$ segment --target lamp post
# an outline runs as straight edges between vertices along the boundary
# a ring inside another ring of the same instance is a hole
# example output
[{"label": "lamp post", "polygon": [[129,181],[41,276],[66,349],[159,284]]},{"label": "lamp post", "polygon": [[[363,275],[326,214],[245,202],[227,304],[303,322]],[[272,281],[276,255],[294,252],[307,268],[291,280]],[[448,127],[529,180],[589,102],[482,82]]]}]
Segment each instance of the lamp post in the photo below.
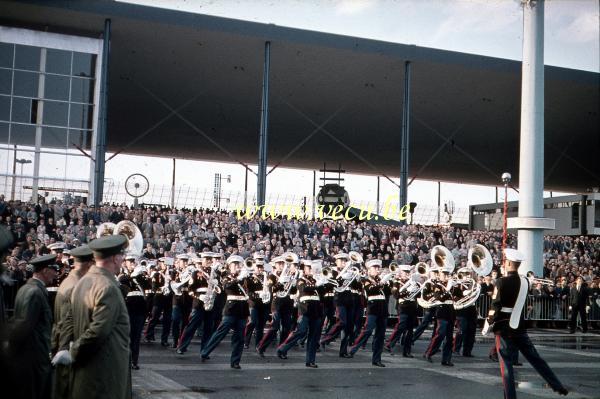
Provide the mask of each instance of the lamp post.
[{"label": "lamp post", "polygon": [[502,264],[504,261],[504,249],[506,249],[507,233],[507,201],[508,185],[511,180],[511,174],[507,172],[502,174],[501,178],[504,185],[504,196],[503,219],[503,226],[502,249]]},{"label": "lamp post", "polygon": [[[28,159],[15,159],[15,162],[20,164],[20,171],[21,185],[22,187],[23,180],[23,165],[32,163],[32,161]],[[19,199],[22,201],[22,193],[23,191],[21,186]],[[37,199],[35,199],[36,204],[37,203]]]}]

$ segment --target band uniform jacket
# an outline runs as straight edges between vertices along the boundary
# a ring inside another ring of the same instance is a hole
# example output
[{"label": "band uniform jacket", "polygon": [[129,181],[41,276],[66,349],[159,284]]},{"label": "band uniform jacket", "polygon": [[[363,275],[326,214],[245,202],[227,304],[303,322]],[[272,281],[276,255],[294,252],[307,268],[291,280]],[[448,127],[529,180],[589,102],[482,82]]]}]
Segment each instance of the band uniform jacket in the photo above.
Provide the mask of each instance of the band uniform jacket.
[{"label": "band uniform jacket", "polygon": [[9,353],[12,376],[8,381],[17,384],[11,397],[22,398],[45,398],[50,395],[51,377],[51,367],[49,355],[52,326],[52,313],[48,298],[48,294],[44,284],[39,279],[31,278],[19,290],[15,300],[14,315],[9,335]]},{"label": "band uniform jacket", "polygon": [[570,293],[570,303],[573,309],[585,309],[586,305],[588,305],[589,297],[589,292],[587,286],[583,283],[579,289],[579,290],[575,287],[571,288]]},{"label": "band uniform jacket", "polygon": [[253,276],[248,279],[248,284],[249,306],[252,307],[259,307],[263,305],[263,303],[261,299],[260,294],[263,289],[263,284],[261,276]]},{"label": "band uniform jacket", "polygon": [[[70,300],[73,289],[82,276],[80,270],[72,270],[66,278],[60,285],[57,292],[54,304],[54,321],[51,344],[51,352],[53,355],[61,349],[68,348],[69,343],[62,339],[63,335],[64,323],[70,310]],[[66,398],[70,398],[70,371],[71,367],[66,365],[57,365],[55,369],[55,374],[53,384],[53,395],[54,399]]]},{"label": "band uniform jacket", "polygon": [[235,278],[225,277],[223,281],[224,290],[227,298],[223,311],[223,316],[231,316],[239,318],[246,318],[250,315],[249,310],[248,300],[233,300],[229,299],[231,296],[240,297],[245,295],[241,288],[248,294],[247,285],[247,280],[250,278],[245,278],[241,281],[239,281]]},{"label": "band uniform jacket", "polygon": [[367,298],[367,315],[374,315],[382,317],[387,317],[388,313],[388,300],[390,293],[390,289],[388,284],[381,284],[379,278],[368,278],[363,283],[364,290]]},{"label": "band uniform jacket", "polygon": [[[283,297],[279,297],[278,294],[284,290],[284,285],[278,282],[278,276],[272,274],[275,282],[272,287],[272,295],[271,310],[273,311],[284,312],[289,311],[290,313],[293,309],[294,302],[290,297],[290,295]],[[293,294],[295,286],[291,288],[289,294],[292,294]]]},{"label": "band uniform jacket", "polygon": [[192,309],[198,309],[204,307],[204,303],[202,299],[203,295],[207,294],[208,282],[200,271],[194,271],[192,274],[192,281],[188,287],[188,294],[192,296],[193,299],[192,304]]},{"label": "band uniform jacket", "polygon": [[[493,320],[488,320],[493,325],[492,329],[495,334],[501,334],[513,332],[521,333],[525,332],[526,328],[524,320],[524,308],[521,313],[519,325],[517,329],[512,329],[509,324],[511,313],[501,311],[502,308],[513,308],[516,302],[519,293],[521,281],[519,274],[516,272],[508,272],[506,276],[496,280],[496,288],[492,297],[491,308],[495,313],[491,316]],[[523,287],[528,290],[530,287]]]},{"label": "band uniform jacket", "polygon": [[73,290],[71,297],[71,311],[65,323],[66,334],[71,335],[74,342],[70,352],[73,360],[72,369],[72,397],[88,399],[102,398],[119,399],[131,398],[131,385],[129,361],[130,357],[129,339],[130,329],[129,318],[124,299],[114,275],[103,268],[92,266],[89,271],[78,283]]},{"label": "band uniform jacket", "polygon": [[125,296],[125,302],[129,314],[134,315],[144,315],[146,312],[147,306],[144,294],[145,290],[149,287],[149,282],[144,276],[140,275],[135,277],[129,277],[127,281],[127,292]]},{"label": "band uniform jacket", "polygon": [[[353,282],[347,290],[340,292],[336,290],[335,298],[335,302],[336,306],[353,306],[354,302],[354,299],[351,292],[352,286],[355,282]],[[341,278],[340,273],[336,270],[332,270],[332,277],[337,280],[339,288],[343,285],[345,280]]]},{"label": "band uniform jacket", "polygon": [[[316,286],[316,282],[312,276],[304,276],[298,280],[297,286],[298,292],[298,309],[299,313],[312,319],[317,318],[323,318],[323,310],[321,304],[321,300],[323,292],[322,288]],[[310,299],[306,297],[315,297]]]},{"label": "band uniform jacket", "polygon": [[417,303],[415,299],[411,300],[406,299],[411,293],[407,290],[400,293],[399,291],[402,286],[409,280],[405,279],[403,280],[393,282],[392,294],[396,300],[396,308],[399,313],[409,314],[412,317],[416,316],[417,307]]},{"label": "band uniform jacket", "polygon": [[452,294],[446,290],[446,285],[439,280],[433,280],[433,294],[437,301],[442,303],[439,305],[435,306],[436,310],[436,317],[439,319],[450,320],[454,320],[455,316],[455,313],[452,301]]}]

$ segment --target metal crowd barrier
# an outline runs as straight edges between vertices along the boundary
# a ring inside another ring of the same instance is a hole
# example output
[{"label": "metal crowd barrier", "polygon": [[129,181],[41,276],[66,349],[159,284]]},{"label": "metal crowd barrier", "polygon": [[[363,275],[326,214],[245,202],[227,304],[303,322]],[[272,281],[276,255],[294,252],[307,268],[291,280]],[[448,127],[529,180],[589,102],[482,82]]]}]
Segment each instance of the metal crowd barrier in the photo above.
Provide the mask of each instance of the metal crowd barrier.
[{"label": "metal crowd barrier", "polygon": [[[526,302],[524,319],[528,320],[543,321],[566,321],[570,320],[570,309],[569,311],[570,302],[569,298],[563,300],[555,298],[543,297],[536,297],[532,295],[528,295]],[[491,296],[482,294],[476,303],[480,319],[485,318],[488,313],[491,302]],[[600,306],[595,302],[591,302],[589,312],[587,311],[588,321],[600,321]]]},{"label": "metal crowd barrier", "polygon": [[[539,298],[529,295],[526,302],[525,311],[525,319],[535,321],[570,321],[570,316],[569,307],[570,303],[569,299],[563,300],[545,297]],[[5,310],[8,316],[12,316],[14,309],[14,303],[17,291],[21,287],[17,284],[2,284],[2,292],[4,299],[4,304]],[[477,308],[480,320],[485,318],[488,313],[491,302],[491,296],[487,295],[481,295],[476,303]],[[592,301],[588,314],[588,321],[593,322],[600,321],[600,305],[596,302]],[[390,318],[396,318],[397,314],[395,306],[395,300],[391,297],[388,306]],[[420,307],[418,311],[418,316],[422,316],[422,310]]]}]

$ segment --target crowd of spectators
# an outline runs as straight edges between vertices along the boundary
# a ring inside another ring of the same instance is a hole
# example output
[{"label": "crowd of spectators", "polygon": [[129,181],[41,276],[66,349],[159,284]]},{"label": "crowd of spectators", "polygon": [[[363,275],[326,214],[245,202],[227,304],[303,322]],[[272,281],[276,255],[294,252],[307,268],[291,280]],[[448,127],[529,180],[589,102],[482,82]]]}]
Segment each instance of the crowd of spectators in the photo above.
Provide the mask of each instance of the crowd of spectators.
[{"label": "crowd of spectators", "polygon": [[[378,225],[358,221],[332,220],[263,219],[258,216],[250,220],[238,219],[236,213],[206,209],[172,209],[165,207],[145,207],[134,209],[125,205],[106,204],[96,208],[85,204],[69,205],[56,201],[35,204],[7,201],[0,194],[0,224],[8,225],[14,236],[14,248],[7,258],[7,267],[12,278],[18,282],[24,280],[26,263],[33,257],[49,252],[48,245],[59,240],[73,248],[96,237],[98,226],[106,222],[117,223],[122,220],[130,220],[138,226],[144,238],[143,257],[150,259],[181,254],[200,252],[205,249],[229,256],[235,254],[247,257],[256,251],[262,252],[268,259],[288,251],[294,251],[301,257],[311,259],[327,259],[340,252],[359,251],[365,259],[381,258],[385,267],[393,260],[400,264],[415,264],[429,259],[429,251],[434,245],[441,244],[449,248],[460,266],[466,265],[468,249],[475,244],[483,244],[489,249],[496,265],[500,264],[502,240],[502,231],[472,231],[454,226]],[[533,284],[531,296],[564,299],[566,289],[573,284],[578,276],[582,276],[588,287],[597,293],[600,274],[600,237],[547,236],[544,240],[544,277],[554,281],[555,286]],[[480,279],[483,295],[491,295],[499,271],[494,270],[491,275]],[[507,243],[509,247],[516,247],[516,236],[508,234]]]}]

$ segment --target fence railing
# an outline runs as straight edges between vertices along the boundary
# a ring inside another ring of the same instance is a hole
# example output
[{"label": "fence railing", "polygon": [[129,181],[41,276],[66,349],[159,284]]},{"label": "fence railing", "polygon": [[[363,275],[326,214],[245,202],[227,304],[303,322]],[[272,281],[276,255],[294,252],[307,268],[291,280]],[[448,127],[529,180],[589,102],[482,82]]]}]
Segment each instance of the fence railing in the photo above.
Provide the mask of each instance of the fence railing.
[{"label": "fence railing", "polygon": [[[549,298],[537,298],[530,295],[526,301],[524,318],[527,320],[536,321],[566,321],[570,320],[569,299],[564,300]],[[4,299],[5,309],[8,315],[12,315],[14,308],[14,303],[17,292],[21,285],[15,284],[2,284],[2,290]],[[479,320],[485,318],[488,313],[491,303],[491,296],[487,295],[481,295],[475,305],[477,309]],[[594,301],[591,301],[587,317],[589,322],[596,322],[600,321],[600,304]],[[395,305],[396,301],[390,298],[389,307],[389,313],[392,318],[397,316]]]}]

